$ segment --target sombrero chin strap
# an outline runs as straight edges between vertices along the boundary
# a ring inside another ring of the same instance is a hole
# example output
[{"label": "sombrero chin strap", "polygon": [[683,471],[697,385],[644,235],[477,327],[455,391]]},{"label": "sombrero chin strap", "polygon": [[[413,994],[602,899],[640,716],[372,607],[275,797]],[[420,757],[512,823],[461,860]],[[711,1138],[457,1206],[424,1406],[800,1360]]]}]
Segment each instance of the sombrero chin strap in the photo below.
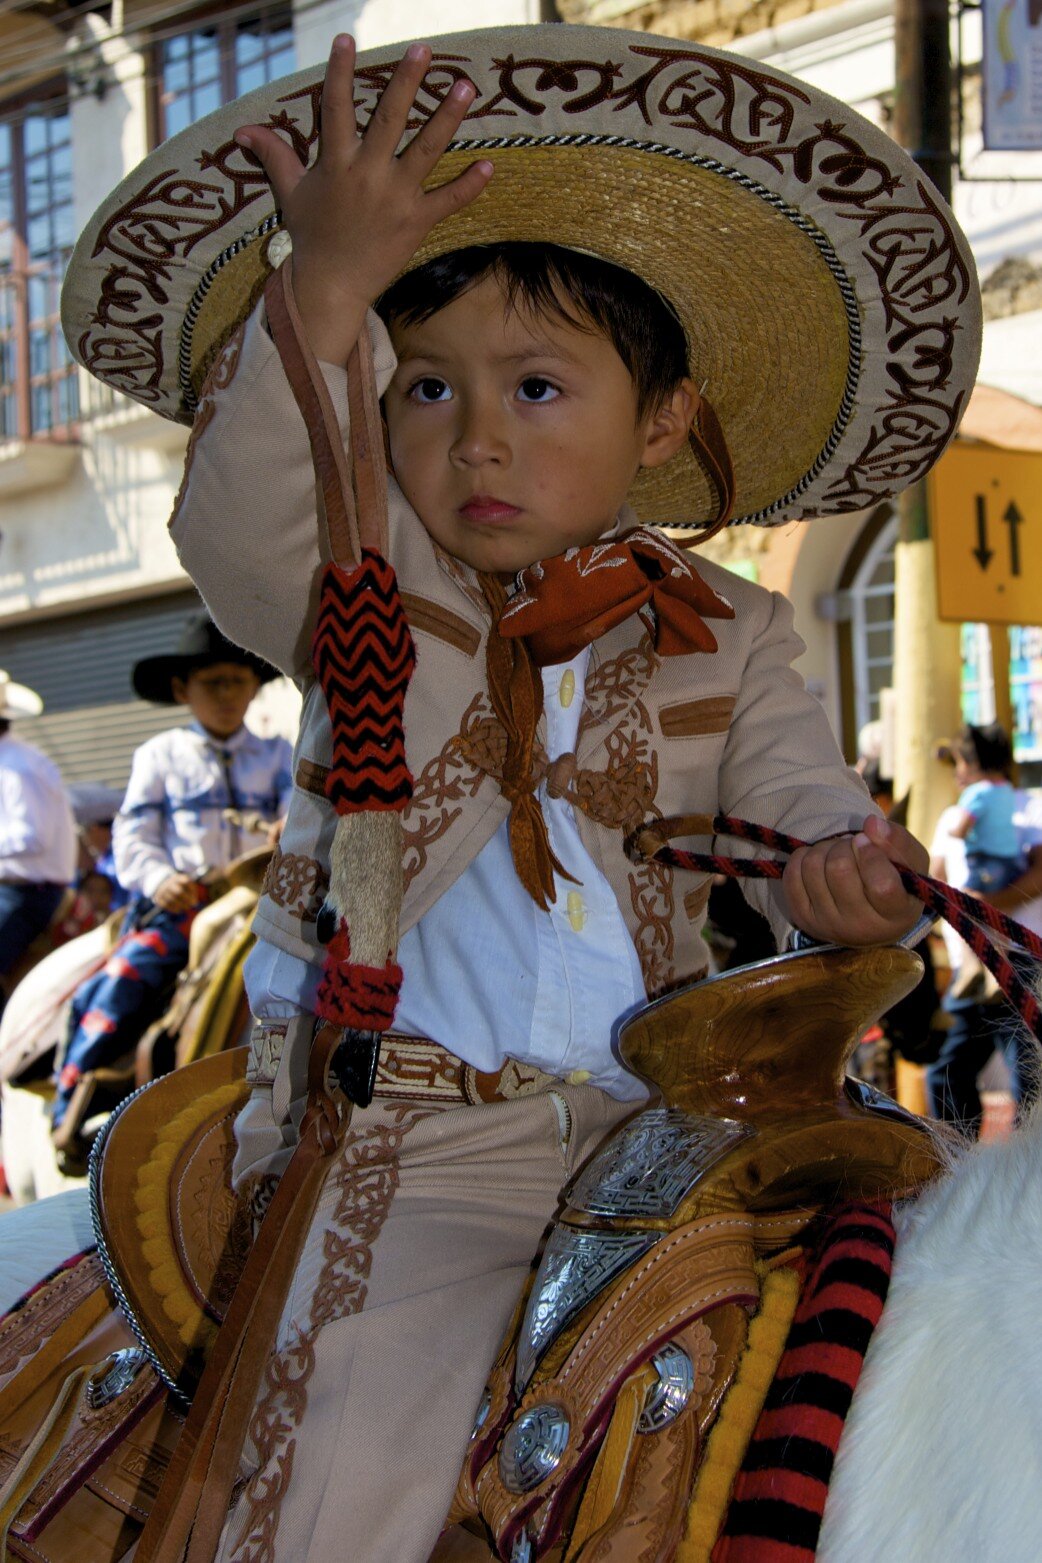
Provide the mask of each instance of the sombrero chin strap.
[{"label": "sombrero chin strap", "polygon": [[387,559],[387,502],[377,393],[369,337],[364,329],[347,366],[353,471],[349,474],[336,417],[319,367],[307,342],[294,301],[288,268],[285,264],[270,277],[265,293],[268,322],[308,433],[332,552],[323,576],[311,659],[328,705],[334,757],[325,792],[339,814],[331,856],[329,888],[318,926],[328,950],[317,1005],[320,1016],[346,1033],[337,1072],[351,1099],[364,1106],[371,1100],[380,1036],[392,1023],[402,978],[396,955],[403,884],[401,815],[414,786],[405,758],[403,719],[406,690],[415,664],[415,651],[394,573]]}]

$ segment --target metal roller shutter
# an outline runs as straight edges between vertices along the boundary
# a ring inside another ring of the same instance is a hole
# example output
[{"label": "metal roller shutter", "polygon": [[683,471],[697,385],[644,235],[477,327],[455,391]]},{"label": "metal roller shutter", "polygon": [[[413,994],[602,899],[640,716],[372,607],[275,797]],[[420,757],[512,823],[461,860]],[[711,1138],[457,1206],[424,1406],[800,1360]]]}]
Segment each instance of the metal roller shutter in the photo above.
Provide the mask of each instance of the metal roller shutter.
[{"label": "metal roller shutter", "polygon": [[37,690],[45,704],[41,717],[17,721],[17,733],[51,757],[59,765],[66,783],[93,781],[116,787],[125,787],[134,749],[157,732],[189,721],[186,707],[148,705],[134,696],[129,679],[133,663],[146,656],[173,651],[187,615],[201,606],[196,593],[187,591],[0,630],[0,666],[16,681]]}]

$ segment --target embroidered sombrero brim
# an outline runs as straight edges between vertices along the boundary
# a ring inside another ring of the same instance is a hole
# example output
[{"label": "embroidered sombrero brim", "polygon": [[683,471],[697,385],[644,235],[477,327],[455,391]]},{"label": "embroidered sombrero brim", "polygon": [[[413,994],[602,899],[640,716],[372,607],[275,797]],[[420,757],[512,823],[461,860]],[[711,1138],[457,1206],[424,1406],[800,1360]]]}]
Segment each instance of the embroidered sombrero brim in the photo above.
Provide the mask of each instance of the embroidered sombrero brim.
[{"label": "embroidered sombrero brim", "polygon": [[[953,436],[974,380],[980,345],[980,295],[969,248],[951,213],[914,164],[885,134],[845,105],[758,62],[641,33],[553,25],[479,31],[433,40],[434,57],[415,118],[431,113],[456,79],[470,78],[479,94],[435,177],[441,183],[480,155],[497,166],[491,184],[473,205],[437,226],[416,261],[464,246],[508,240],[547,241],[587,251],[636,272],[668,300],[687,331],[693,374],[718,414],[733,457],[738,488],[734,519],[767,523],[868,507],[922,476]],[[85,228],[70,264],[63,296],[63,324],[74,355],[94,375],[167,417],[189,422],[215,354],[255,302],[287,246],[264,174],[231,137],[240,124],[265,122],[281,130],[304,156],[314,158],[323,68],[314,67],[249,94],[161,145],[120,185]],[[664,468],[641,475],[631,497],[642,520],[697,525],[715,512],[712,489],[687,450]],[[406,46],[399,44],[360,55],[355,79],[359,122],[364,123]]]}]

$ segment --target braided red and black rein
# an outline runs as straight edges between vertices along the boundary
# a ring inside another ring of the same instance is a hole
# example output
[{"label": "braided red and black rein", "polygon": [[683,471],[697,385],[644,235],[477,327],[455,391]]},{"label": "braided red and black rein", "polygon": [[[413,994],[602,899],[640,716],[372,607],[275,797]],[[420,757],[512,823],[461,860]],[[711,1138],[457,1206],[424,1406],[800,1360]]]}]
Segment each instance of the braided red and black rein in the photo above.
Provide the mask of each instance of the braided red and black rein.
[{"label": "braided red and black rein", "polygon": [[[992,906],[943,882],[899,865],[898,872],[905,889],[955,929],[990,972],[1031,1033],[1042,1043],[1042,1005],[987,930],[1042,962],[1042,937]],[[696,833],[692,826],[683,832],[681,820],[666,819],[643,826],[627,840],[627,854],[636,860],[657,862],[666,866],[734,878],[781,879],[786,864],[780,859],[742,859],[711,853],[693,853],[664,844],[671,834]],[[787,856],[809,843],[759,824],[728,816],[706,818],[704,833],[751,841]],[[653,851],[647,847],[652,842],[658,843]]]}]

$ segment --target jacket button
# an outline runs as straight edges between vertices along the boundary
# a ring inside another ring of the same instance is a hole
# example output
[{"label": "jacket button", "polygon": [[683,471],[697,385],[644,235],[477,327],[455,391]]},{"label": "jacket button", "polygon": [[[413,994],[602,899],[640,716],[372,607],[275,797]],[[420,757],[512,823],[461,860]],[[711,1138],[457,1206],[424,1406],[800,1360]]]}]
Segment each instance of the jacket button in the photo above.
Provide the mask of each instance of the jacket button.
[{"label": "jacket button", "polygon": [[583,930],[586,919],[586,911],[583,900],[579,892],[574,890],[568,892],[566,906],[567,917],[572,930],[578,933]]},{"label": "jacket button", "polygon": [[591,1077],[591,1071],[583,1069],[578,1069],[571,1071],[567,1077],[567,1083],[574,1086],[579,1086],[587,1083]]},{"label": "jacket button", "polygon": [[569,708],[574,698],[575,690],[575,677],[573,669],[567,668],[561,679],[558,694],[559,702],[562,708]]}]

